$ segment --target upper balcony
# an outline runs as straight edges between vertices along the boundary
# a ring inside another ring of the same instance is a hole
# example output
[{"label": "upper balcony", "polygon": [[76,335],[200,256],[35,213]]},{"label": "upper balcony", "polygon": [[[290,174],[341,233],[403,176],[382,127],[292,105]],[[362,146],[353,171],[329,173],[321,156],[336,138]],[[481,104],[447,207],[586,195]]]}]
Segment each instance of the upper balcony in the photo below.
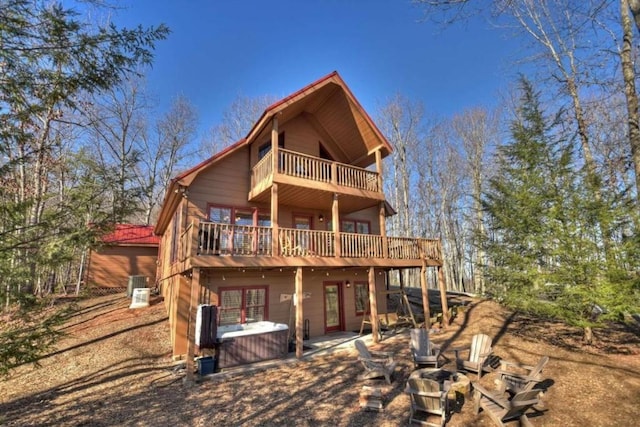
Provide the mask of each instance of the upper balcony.
[{"label": "upper balcony", "polygon": [[292,265],[337,267],[344,266],[417,267],[425,263],[432,266],[442,265],[441,242],[437,239],[432,239],[397,237],[389,237],[378,235],[282,228],[276,229],[277,241],[273,244],[274,229],[270,227],[247,226],[193,221],[182,235],[179,260],[186,263],[184,269],[195,266],[204,267],[279,267]]},{"label": "upper balcony", "polygon": [[330,206],[334,193],[349,196],[341,199],[341,209],[347,211],[354,211],[370,207],[384,200],[380,175],[379,173],[350,165],[323,159],[283,149],[278,149],[278,171],[273,171],[273,157],[271,151],[266,155],[251,169],[251,189],[248,197],[249,201],[256,202],[268,203],[271,196],[270,189],[273,183],[279,183],[278,196],[280,204],[303,206],[314,209],[325,209]]}]

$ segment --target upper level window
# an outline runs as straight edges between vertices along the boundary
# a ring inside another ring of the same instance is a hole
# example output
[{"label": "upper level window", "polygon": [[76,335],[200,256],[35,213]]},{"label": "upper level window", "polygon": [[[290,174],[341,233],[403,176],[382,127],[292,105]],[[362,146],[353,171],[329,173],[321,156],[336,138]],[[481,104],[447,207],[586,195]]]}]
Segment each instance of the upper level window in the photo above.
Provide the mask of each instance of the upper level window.
[{"label": "upper level window", "polygon": [[266,227],[270,227],[271,225],[271,218],[270,214],[266,213],[258,212],[258,221],[257,225],[259,226]]},{"label": "upper level window", "polygon": [[341,220],[341,230],[346,233],[370,234],[370,225],[369,221],[355,220]]},{"label": "upper level window", "polygon": [[[262,159],[266,154],[270,152],[271,148],[271,141],[268,141],[264,143],[258,148],[258,159]],[[285,133],[281,132],[278,136],[278,147],[280,148],[284,148],[285,137]]]},{"label": "upper level window", "polygon": [[232,208],[228,207],[219,207],[209,206],[209,213],[208,217],[209,221],[226,224],[232,224]]}]

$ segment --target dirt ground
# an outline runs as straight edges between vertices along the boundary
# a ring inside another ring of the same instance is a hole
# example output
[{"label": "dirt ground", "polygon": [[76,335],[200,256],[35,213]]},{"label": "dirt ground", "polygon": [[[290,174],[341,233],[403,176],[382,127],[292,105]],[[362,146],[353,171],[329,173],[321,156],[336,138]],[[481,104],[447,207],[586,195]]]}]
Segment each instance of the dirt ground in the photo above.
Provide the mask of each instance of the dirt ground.
[{"label": "dirt ground", "polygon": [[[56,350],[42,359],[39,367],[22,366],[0,383],[0,425],[13,426],[213,426],[319,426],[400,426],[408,424],[409,398],[403,391],[406,380],[413,368],[409,352],[407,330],[386,338],[372,349],[392,351],[399,363],[391,386],[375,380],[357,381],[361,369],[354,350],[302,361],[290,361],[271,368],[235,373],[189,385],[183,382],[184,373],[170,358],[169,331],[163,303],[155,299],[149,308],[128,310],[129,301],[121,294],[81,300],[79,310],[63,328],[67,334]],[[481,332],[492,336],[496,354],[503,359],[533,365],[544,354],[551,358],[544,372],[546,391],[542,399],[542,412],[530,419],[534,426],[635,426],[640,413],[640,338],[637,332],[618,325],[596,332],[597,344],[588,348],[580,344],[580,331],[559,324],[532,319],[508,312],[492,301],[472,301],[447,330],[431,335],[432,340],[446,348],[468,345],[472,335]],[[472,401],[454,403],[447,426],[489,426],[493,424],[484,413],[474,414]],[[365,385],[382,385],[384,408],[382,412],[361,411],[358,400],[360,388]],[[493,390],[495,373],[488,373],[480,383]]]}]

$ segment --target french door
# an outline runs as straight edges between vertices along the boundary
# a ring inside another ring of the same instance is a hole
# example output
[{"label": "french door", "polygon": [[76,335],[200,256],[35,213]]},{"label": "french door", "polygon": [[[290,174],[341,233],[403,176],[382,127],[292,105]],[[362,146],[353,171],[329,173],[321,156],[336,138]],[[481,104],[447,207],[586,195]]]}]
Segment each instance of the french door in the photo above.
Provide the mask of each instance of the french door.
[{"label": "french door", "polygon": [[343,303],[342,282],[324,282],[324,295],[325,329],[325,333],[340,331],[344,331],[344,320]]}]

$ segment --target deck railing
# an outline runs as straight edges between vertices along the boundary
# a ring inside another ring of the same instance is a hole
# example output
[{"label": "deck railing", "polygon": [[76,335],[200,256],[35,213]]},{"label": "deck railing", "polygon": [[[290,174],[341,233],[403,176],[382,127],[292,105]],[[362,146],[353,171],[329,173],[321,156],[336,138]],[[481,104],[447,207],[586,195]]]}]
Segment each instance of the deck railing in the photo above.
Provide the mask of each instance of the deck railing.
[{"label": "deck railing", "polygon": [[344,164],[337,164],[337,184],[339,185],[376,192],[381,191],[378,184],[378,173]]},{"label": "deck railing", "polygon": [[278,230],[279,234],[280,254],[283,256],[308,256],[331,257],[335,256],[334,247],[334,232],[311,230],[305,230],[281,228]]},{"label": "deck railing", "polygon": [[[378,173],[365,169],[320,158],[283,149],[278,149],[278,173],[289,176],[324,183],[330,183],[346,187],[376,192],[380,192]],[[272,176],[272,155],[270,151],[252,168],[251,187],[254,188]]]},{"label": "deck railing", "polygon": [[332,176],[332,162],[327,160],[283,149],[279,149],[279,172],[286,175],[296,177],[308,179],[318,182],[323,182],[327,183],[331,182]]},{"label": "deck railing", "polygon": [[[272,256],[272,228],[225,224],[209,222],[200,222],[198,228],[197,255],[267,256]],[[400,237],[386,237],[387,253],[385,257],[385,237],[378,235],[347,233],[340,233],[341,258],[385,258],[403,260],[412,260],[423,259],[442,260],[440,240],[435,239],[423,239]],[[278,256],[300,256],[335,257],[335,233],[327,231],[278,228]],[[196,231],[190,226],[182,235],[182,252],[186,257],[192,253],[189,247],[192,233]]]},{"label": "deck railing", "polygon": [[260,227],[202,222],[201,221],[198,234],[198,255],[271,255],[271,227]]},{"label": "deck railing", "polygon": [[365,234],[345,233],[340,233],[341,249],[341,254],[343,257],[362,258],[384,258],[382,236]]},{"label": "deck railing", "polygon": [[261,159],[258,162],[252,169],[251,182],[251,187],[253,188],[268,178],[272,175],[272,154],[273,153],[269,152]]}]

